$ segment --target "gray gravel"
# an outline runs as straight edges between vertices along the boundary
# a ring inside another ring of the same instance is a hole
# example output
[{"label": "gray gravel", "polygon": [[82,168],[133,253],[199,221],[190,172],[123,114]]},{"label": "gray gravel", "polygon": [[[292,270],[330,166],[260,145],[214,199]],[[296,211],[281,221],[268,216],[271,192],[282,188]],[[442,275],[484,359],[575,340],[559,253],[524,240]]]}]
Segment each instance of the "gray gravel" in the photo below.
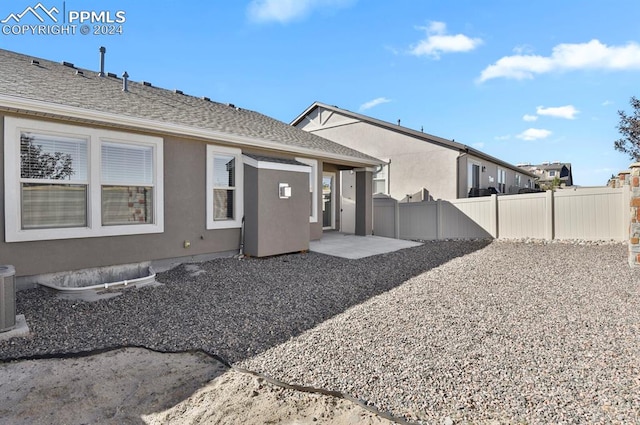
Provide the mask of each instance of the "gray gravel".
[{"label": "gray gravel", "polygon": [[360,260],[346,260],[310,253],[262,259],[219,259],[199,265],[205,273],[183,266],[160,275],[163,287],[127,291],[123,296],[94,303],[60,300],[40,289],[18,292],[17,311],[26,316],[33,335],[0,343],[0,360],[84,351],[126,345],[138,345],[165,351],[200,349],[217,354],[238,365],[287,382],[345,392],[401,417],[424,423],[459,423],[496,421],[502,423],[640,423],[640,273],[628,268],[624,244],[553,244],[471,241],[447,241]]}]

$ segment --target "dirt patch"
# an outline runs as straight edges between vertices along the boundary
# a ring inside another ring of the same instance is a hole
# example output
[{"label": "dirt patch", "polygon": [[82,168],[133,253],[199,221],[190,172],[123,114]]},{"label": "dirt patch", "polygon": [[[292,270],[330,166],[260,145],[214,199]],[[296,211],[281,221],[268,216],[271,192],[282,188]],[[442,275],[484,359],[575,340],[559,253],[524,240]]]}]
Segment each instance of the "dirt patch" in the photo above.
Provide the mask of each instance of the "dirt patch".
[{"label": "dirt patch", "polygon": [[0,364],[0,417],[12,424],[159,424],[170,423],[193,424],[266,424],[388,424],[392,423],[348,401],[337,398],[285,389],[270,384],[261,379],[230,370],[223,364],[202,353],[163,354],[140,348],[124,348],[86,357],[22,361]]}]

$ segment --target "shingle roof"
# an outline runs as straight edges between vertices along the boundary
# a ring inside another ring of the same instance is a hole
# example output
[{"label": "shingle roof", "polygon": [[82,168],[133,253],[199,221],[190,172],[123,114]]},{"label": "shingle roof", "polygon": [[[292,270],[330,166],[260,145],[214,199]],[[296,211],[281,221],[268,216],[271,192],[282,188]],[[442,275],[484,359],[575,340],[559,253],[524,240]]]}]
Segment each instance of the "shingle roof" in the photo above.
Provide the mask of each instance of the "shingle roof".
[{"label": "shingle roof", "polygon": [[[285,150],[296,152],[296,148],[317,152],[319,157],[344,157],[358,164],[374,164],[383,162],[373,157],[304,131],[257,112],[199,98],[129,80],[127,93],[122,91],[122,79],[114,76],[99,77],[97,72],[76,68],[54,62],[0,49],[0,94],[26,99],[79,108],[86,110],[190,127],[196,129],[273,142]],[[32,64],[32,59],[36,59],[40,64]]]}]

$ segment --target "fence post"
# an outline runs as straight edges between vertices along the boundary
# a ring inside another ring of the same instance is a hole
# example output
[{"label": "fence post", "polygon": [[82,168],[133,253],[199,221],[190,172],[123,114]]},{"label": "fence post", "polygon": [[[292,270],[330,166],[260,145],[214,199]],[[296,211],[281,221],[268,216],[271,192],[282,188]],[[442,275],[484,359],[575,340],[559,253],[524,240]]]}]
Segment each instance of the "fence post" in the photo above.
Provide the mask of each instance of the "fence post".
[{"label": "fence post", "polygon": [[631,172],[629,189],[630,187],[630,201],[627,208],[629,212],[628,219],[630,223],[628,230],[628,247],[629,255],[628,262],[631,267],[636,267],[640,266],[640,163],[634,163],[630,165]]},{"label": "fence post", "polygon": [[439,199],[436,202],[436,239],[438,240],[442,240],[443,238],[443,231],[442,220],[443,216],[442,207],[442,201],[443,200]]},{"label": "fence post", "polygon": [[499,227],[498,204],[498,198],[496,194],[492,194],[490,203],[490,214],[491,218],[490,225],[490,233],[493,238],[498,239],[499,237]]},{"label": "fence post", "polygon": [[545,206],[546,204],[545,215],[545,240],[553,240],[554,236],[554,205],[553,207],[554,199],[554,192],[551,190],[547,190],[546,193]]},{"label": "fence post", "polygon": [[400,218],[399,203],[396,199],[390,198],[393,199],[394,211],[394,215],[395,219],[394,228],[395,238],[398,239],[400,238]]}]

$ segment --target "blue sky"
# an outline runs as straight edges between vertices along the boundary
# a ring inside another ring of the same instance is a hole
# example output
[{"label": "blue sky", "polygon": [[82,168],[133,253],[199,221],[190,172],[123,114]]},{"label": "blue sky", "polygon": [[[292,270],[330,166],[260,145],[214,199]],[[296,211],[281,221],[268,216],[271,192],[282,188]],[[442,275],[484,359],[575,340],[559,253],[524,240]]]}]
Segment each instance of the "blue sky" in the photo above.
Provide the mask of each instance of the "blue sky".
[{"label": "blue sky", "polygon": [[[98,70],[99,46],[107,47],[106,70],[120,75],[126,69],[130,78],[258,111],[288,123],[316,100],[394,123],[400,118],[401,125],[467,144],[511,163],[553,161],[572,162],[574,181],[581,186],[604,185],[609,177],[630,165],[629,157],[612,149],[617,138],[618,110],[630,111],[629,98],[640,95],[640,1],[476,1],[272,0],[195,2],[190,0],[120,1],[40,0],[47,11],[55,7],[69,20],[71,12],[108,12],[112,21],[123,11],[122,35],[80,35],[80,22],[75,35],[0,34],[0,47],[48,59],[73,62],[76,66]],[[1,3],[0,20],[38,5],[38,0]],[[33,16],[25,15],[19,24],[38,24]]]}]

